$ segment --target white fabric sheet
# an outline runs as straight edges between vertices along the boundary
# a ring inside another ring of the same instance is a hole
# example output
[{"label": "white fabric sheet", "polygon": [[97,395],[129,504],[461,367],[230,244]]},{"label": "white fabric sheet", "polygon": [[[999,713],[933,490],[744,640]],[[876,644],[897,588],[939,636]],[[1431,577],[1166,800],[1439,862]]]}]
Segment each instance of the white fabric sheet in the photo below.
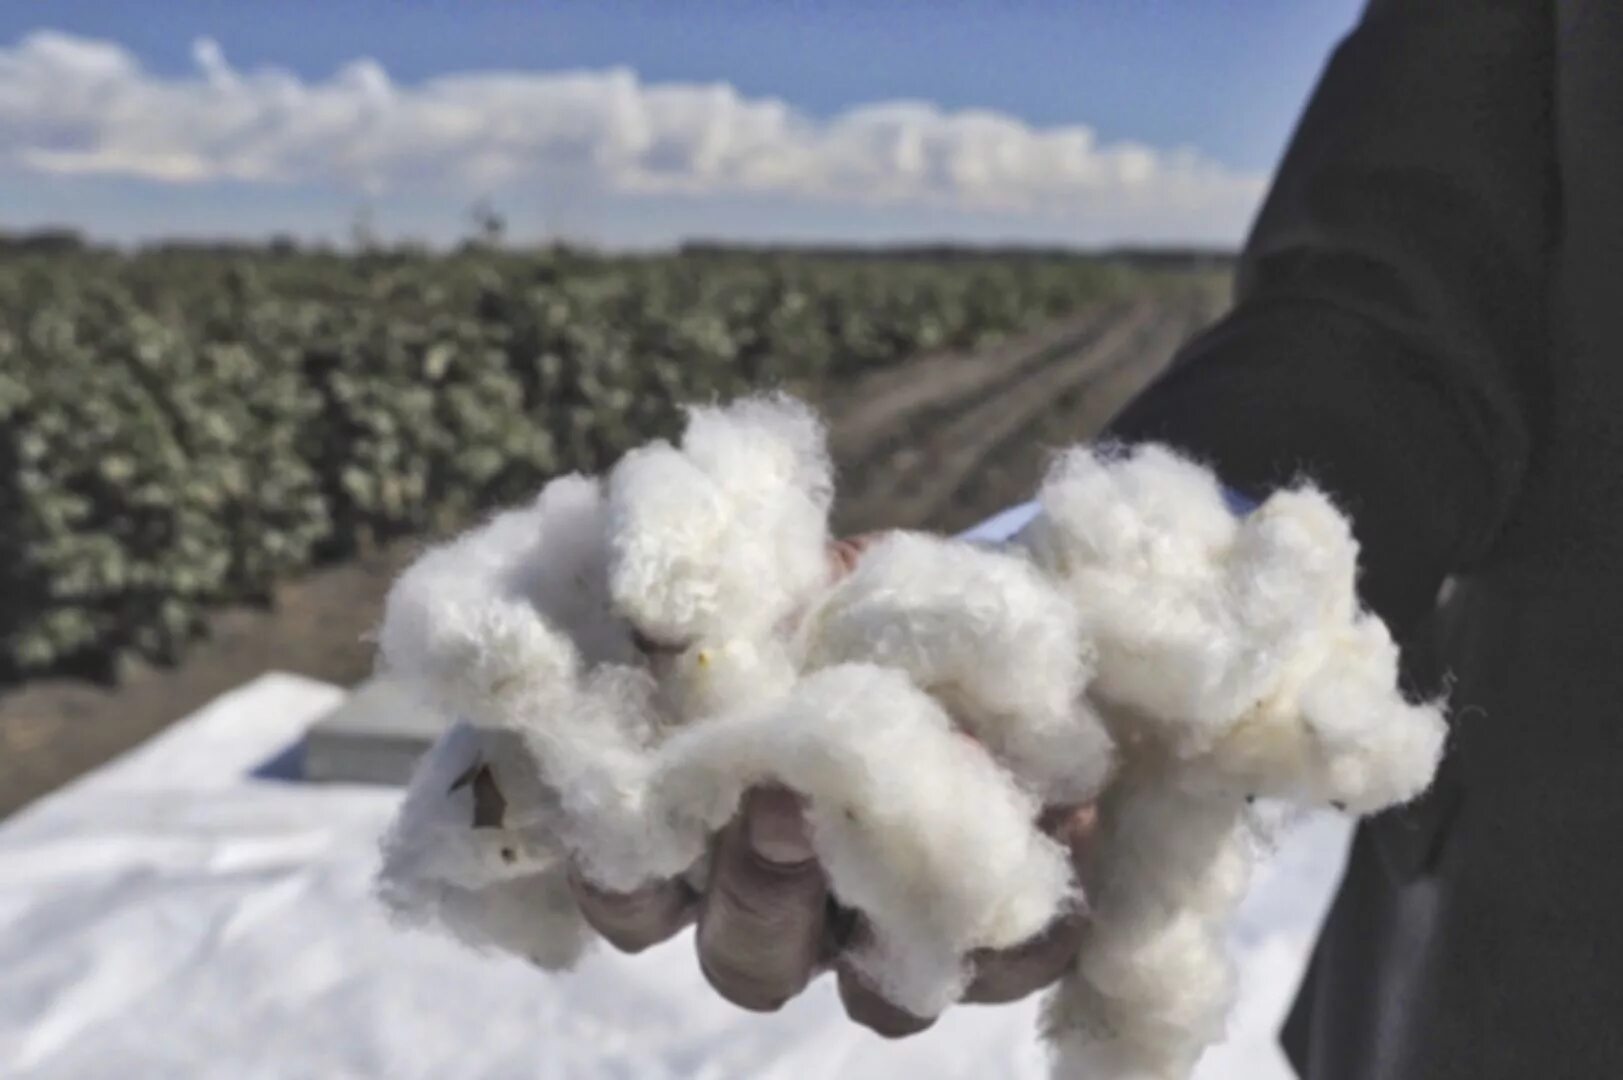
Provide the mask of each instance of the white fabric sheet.
[{"label": "white fabric sheet", "polygon": [[[309,723],[340,700],[341,689],[299,678],[271,673],[220,699],[133,752],[0,824],[0,1075],[9,1078],[435,1078],[759,1078],[763,1080],[876,1080],[901,1076],[1039,1078],[1045,1062],[1033,1034],[1034,1005],[959,1008],[917,1039],[890,1044],[848,1023],[827,979],[778,1014],[762,1017],[733,1009],[708,990],[693,964],[690,933],[637,959],[599,951],[571,976],[546,976],[516,961],[481,957],[428,935],[396,931],[368,896],[377,838],[398,795],[393,789],[318,786],[252,775],[276,771]],[[1237,939],[1244,956],[1245,994],[1230,1042],[1208,1054],[1202,1079],[1288,1077],[1272,1040],[1344,854],[1346,825],[1316,817],[1291,830],[1245,908]]]}]

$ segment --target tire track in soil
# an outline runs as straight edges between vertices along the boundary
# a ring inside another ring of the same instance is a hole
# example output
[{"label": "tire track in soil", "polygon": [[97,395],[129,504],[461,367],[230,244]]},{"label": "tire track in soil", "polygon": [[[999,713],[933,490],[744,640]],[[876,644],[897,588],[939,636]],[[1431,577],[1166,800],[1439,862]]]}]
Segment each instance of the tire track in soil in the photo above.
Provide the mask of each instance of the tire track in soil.
[{"label": "tire track in soil", "polygon": [[980,462],[950,502],[928,525],[948,532],[970,526],[1034,492],[1054,455],[1070,446],[1094,438],[1116,412],[1158,375],[1181,345],[1207,327],[1227,309],[1228,297],[1220,282],[1205,282],[1191,288],[1166,314],[1165,334],[1133,361],[1118,366],[1060,396],[1030,427],[1004,442]]},{"label": "tire track in soil", "polygon": [[828,396],[820,407],[826,416],[838,418],[829,426],[830,451],[838,461],[864,461],[882,456],[907,439],[907,429],[899,426],[898,420],[918,421],[942,410],[954,410],[969,397],[997,392],[1053,356],[1056,350],[1072,351],[1085,347],[1113,318],[1133,305],[1133,298],[1105,299],[1080,313],[1031,333],[1012,336],[984,350],[928,355],[854,379],[851,386]]},{"label": "tire track in soil", "polygon": [[[920,391],[906,412],[893,399],[884,438],[867,437],[868,453],[858,456],[849,453],[865,443],[842,434],[846,417],[836,420],[831,441],[841,468],[841,501],[834,512],[837,531],[853,532],[886,527],[957,529],[1028,496],[1052,450],[1090,438],[1121,405],[1159,371],[1182,342],[1220,310],[1215,289],[1205,283],[1179,283],[1137,300],[1098,308],[1085,324],[1070,325],[1043,340],[1027,341],[1023,356],[983,354],[982,364],[998,366],[975,379],[966,371],[952,370],[949,390]],[[936,380],[931,360],[885,375],[923,387]],[[862,422],[880,416],[870,407]]]}]

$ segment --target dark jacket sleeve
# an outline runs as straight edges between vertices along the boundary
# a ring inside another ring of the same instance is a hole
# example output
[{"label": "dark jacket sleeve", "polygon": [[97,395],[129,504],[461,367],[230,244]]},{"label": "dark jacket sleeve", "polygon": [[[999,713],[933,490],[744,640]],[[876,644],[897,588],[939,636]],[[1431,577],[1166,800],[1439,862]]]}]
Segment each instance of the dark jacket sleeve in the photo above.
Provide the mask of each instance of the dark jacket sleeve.
[{"label": "dark jacket sleeve", "polygon": [[1538,437],[1546,371],[1546,297],[1557,216],[1552,117],[1553,34],[1547,0],[1374,0],[1327,65],[1240,259],[1236,305],[1227,317],[1185,347],[1165,374],[1114,421],[1110,438],[1169,442],[1212,464],[1228,484],[1254,496],[1304,475],[1316,480],[1352,515],[1363,552],[1364,599],[1400,631],[1430,607],[1442,578],[1480,558],[1507,515]]}]

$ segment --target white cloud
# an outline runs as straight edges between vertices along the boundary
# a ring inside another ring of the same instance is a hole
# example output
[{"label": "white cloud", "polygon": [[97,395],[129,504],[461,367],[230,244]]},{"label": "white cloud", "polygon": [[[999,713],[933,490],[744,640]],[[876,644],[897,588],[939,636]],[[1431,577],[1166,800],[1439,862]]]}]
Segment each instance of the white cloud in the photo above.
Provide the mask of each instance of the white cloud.
[{"label": "white cloud", "polygon": [[1102,144],[1086,125],[1035,127],[1010,115],[984,110],[946,111],[925,101],[885,102],[853,108],[826,119],[812,118],[777,98],[746,98],[728,84],[646,84],[627,69],[572,72],[471,72],[398,85],[375,60],[357,59],[321,81],[274,69],[237,71],[212,40],[194,45],[195,73],[179,78],[157,76],[117,44],[40,31],[0,51],[0,162],[34,173],[133,177],[168,185],[217,182],[330,185],[373,194],[421,191],[466,195],[561,183],[626,196],[745,196],[877,206],[938,208],[1013,219],[1167,215],[1188,222],[1216,215],[1231,232],[1256,205],[1264,180],[1187,152],[1124,142]]}]

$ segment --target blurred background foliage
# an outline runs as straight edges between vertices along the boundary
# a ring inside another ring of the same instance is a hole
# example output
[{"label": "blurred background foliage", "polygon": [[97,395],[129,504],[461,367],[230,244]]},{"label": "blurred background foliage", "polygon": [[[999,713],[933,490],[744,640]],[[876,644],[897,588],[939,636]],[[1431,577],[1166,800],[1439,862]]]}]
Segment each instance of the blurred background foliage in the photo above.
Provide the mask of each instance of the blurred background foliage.
[{"label": "blurred background foliage", "polygon": [[1121,286],[1132,272],[1119,262],[1075,255],[918,252],[887,255],[696,248],[666,255],[606,256],[559,248],[518,253],[475,241],[450,254],[374,249],[353,255],[270,247],[166,247],[126,254],[69,244],[0,245],[0,680],[76,665],[107,665],[127,651],[163,661],[176,658],[214,603],[268,599],[275,582],[319,561],[344,558],[393,537],[455,529],[489,507],[522,499],[557,472],[601,469],[633,444],[677,430],[680,404],[776,385],[816,399],[852,376],[925,351],[973,349],[998,336],[1076,309]]}]

